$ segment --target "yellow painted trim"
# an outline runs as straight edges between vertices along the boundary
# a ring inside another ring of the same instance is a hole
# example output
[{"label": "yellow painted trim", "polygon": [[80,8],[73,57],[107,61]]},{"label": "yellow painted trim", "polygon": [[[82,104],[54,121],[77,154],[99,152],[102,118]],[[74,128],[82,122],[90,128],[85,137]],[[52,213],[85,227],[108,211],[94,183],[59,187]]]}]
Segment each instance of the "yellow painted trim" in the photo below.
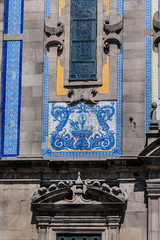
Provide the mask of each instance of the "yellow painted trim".
[{"label": "yellow painted trim", "polygon": [[60,64],[60,57],[58,57],[57,62],[57,95],[65,95],[67,93],[68,89],[64,88],[64,69]]},{"label": "yellow painted trim", "polygon": [[62,8],[66,7],[65,6],[65,0],[59,0],[59,16],[61,17]]},{"label": "yellow painted trim", "polygon": [[106,63],[103,67],[103,82],[102,86],[98,88],[99,93],[103,94],[105,93],[109,93],[109,56],[107,56],[107,65]]},{"label": "yellow painted trim", "polygon": [[109,0],[103,0],[103,4],[106,5],[106,10],[108,16],[109,14]]}]

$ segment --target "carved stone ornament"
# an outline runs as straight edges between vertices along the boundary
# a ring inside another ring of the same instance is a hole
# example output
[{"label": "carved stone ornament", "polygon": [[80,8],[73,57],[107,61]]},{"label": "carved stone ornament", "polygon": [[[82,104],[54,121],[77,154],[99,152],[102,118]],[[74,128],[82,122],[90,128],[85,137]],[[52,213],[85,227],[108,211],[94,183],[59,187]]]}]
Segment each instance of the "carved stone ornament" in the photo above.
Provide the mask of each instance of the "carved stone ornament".
[{"label": "carved stone ornament", "polygon": [[122,47],[122,41],[120,36],[114,33],[110,33],[109,36],[108,34],[104,42],[104,48],[105,52],[108,52],[109,54],[110,44],[115,44],[117,45],[118,55],[121,51]]},{"label": "carved stone ornament", "polygon": [[111,24],[109,22],[109,18],[108,16],[105,20],[104,27],[104,31],[107,32],[111,32],[109,33],[114,32],[124,29],[123,28],[123,16],[120,14],[118,14],[118,19],[117,23]]},{"label": "carved stone ornament", "polygon": [[57,49],[57,55],[60,55],[62,52],[63,48],[63,44],[61,38],[60,38],[56,36],[52,36],[50,37],[46,40],[46,44],[45,47],[46,53],[47,53],[49,54],[51,46],[52,47],[56,47]]},{"label": "carved stone ornament", "polygon": [[160,24],[159,15],[159,11],[158,11],[154,13],[153,20],[153,27],[159,29],[160,31]]},{"label": "carved stone ornament", "polygon": [[111,24],[109,21],[109,15],[105,20],[104,27],[104,31],[106,34],[107,35],[104,40],[104,52],[107,54],[111,53],[110,52],[110,44],[117,45],[117,49],[118,49],[117,53],[118,55],[121,51],[122,47],[122,41],[120,33],[123,28],[123,16],[120,14],[118,14],[117,17],[118,19],[116,23]]},{"label": "carved stone ornament", "polygon": [[60,56],[63,50],[63,43],[61,43],[65,40],[62,40],[61,34],[63,33],[63,25],[59,20],[56,24],[55,21],[55,19],[51,17],[50,17],[45,20],[45,26],[44,28],[47,38],[45,47],[46,53],[49,57],[50,56],[49,51],[50,53],[50,47],[57,47],[57,55]]},{"label": "carved stone ornament", "polygon": [[155,12],[155,13],[153,17],[153,24],[154,32],[153,45],[153,49],[157,54],[158,52],[158,46],[160,42],[160,22],[159,15],[159,11]]},{"label": "carved stone ornament", "polygon": [[98,95],[98,91],[95,89],[89,89],[83,88],[85,89],[73,89],[69,90],[67,95],[68,97],[68,101],[69,99],[68,104],[70,105],[78,103],[80,101],[84,101],[88,103],[93,103],[95,104],[99,102],[97,101],[96,100],[96,96]]},{"label": "carved stone ornament", "polygon": [[59,35],[63,33],[63,26],[62,22],[58,21],[56,25],[55,22],[54,18],[50,17],[46,19],[45,22],[45,31],[47,34],[54,35]]},{"label": "carved stone ornament", "polygon": [[153,44],[153,49],[157,54],[158,52],[158,45],[160,42],[160,32],[155,33],[157,32],[154,33]]},{"label": "carved stone ornament", "polygon": [[56,204],[56,202],[62,203],[75,204],[79,203],[80,204],[91,203],[93,200],[99,202],[117,203],[121,203],[121,206],[125,205],[128,198],[127,193],[122,191],[119,187],[115,186],[111,188],[110,186],[105,183],[100,183],[99,181],[95,181],[88,179],[84,181],[82,181],[80,174],[81,173],[78,173],[78,177],[76,181],[66,180],[68,181],[61,181],[57,183],[59,184],[54,184],[50,185],[48,189],[45,187],[43,187],[37,190],[33,195],[31,199],[32,201],[32,205],[39,203],[50,203],[51,205]]},{"label": "carved stone ornament", "polygon": [[68,230],[78,234],[85,231],[88,233],[93,232],[93,229],[97,230],[100,235],[102,232],[102,240],[106,240],[106,235],[108,240],[116,240],[120,239],[119,232],[120,225],[126,208],[127,194],[118,187],[116,186],[111,188],[107,183],[100,181],[87,179],[82,181],[80,171],[78,174],[77,180],[72,181],[70,180],[57,182],[52,184],[47,188],[43,187],[39,189],[33,194],[32,199],[31,208],[33,213],[32,217],[33,223],[37,224],[39,239],[46,240],[51,239],[55,239],[54,237],[58,230],[64,233]]}]

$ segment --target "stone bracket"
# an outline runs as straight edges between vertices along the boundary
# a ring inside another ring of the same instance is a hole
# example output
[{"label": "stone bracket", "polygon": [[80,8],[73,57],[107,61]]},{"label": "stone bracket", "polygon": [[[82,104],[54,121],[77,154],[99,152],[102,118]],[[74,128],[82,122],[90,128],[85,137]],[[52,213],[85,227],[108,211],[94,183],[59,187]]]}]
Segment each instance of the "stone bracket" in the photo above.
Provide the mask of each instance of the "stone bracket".
[{"label": "stone bracket", "polygon": [[62,34],[63,32],[63,27],[64,29],[62,22],[60,21],[59,20],[55,26],[55,21],[53,17],[50,17],[46,19],[45,22],[45,27],[44,27],[46,35],[47,34],[53,35],[57,35],[57,36]]},{"label": "stone bracket", "polygon": [[63,45],[62,41],[63,41],[62,39],[56,36],[50,36],[46,41],[45,50],[47,55],[50,56],[49,51],[50,53],[50,48],[53,47],[57,47],[57,54],[58,56],[62,53],[63,49]]},{"label": "stone bracket", "polygon": [[123,16],[121,14],[117,14],[117,22],[111,24],[109,19],[109,15],[105,20],[104,27],[103,29],[106,35],[107,35],[104,40],[104,52],[109,55],[110,53],[110,45],[117,45],[117,54],[120,54],[122,47],[122,41],[120,33],[123,28]]},{"label": "stone bracket", "polygon": [[69,105],[75,104],[79,102],[80,101],[84,101],[88,103],[93,103],[95,104],[99,102],[96,99],[97,94],[98,96],[98,92],[97,90],[93,88],[88,88],[90,89],[83,88],[85,89],[73,89],[69,90],[67,94],[68,100],[69,101],[67,101]]},{"label": "stone bracket", "polygon": [[115,32],[123,29],[123,17],[122,15],[118,13],[118,19],[116,23],[112,24],[109,23],[109,18],[108,16],[105,20],[104,26],[104,30],[107,34],[107,32],[111,33],[109,32]]},{"label": "stone bracket", "polygon": [[104,42],[104,50],[106,54],[107,52],[107,55],[110,51],[110,45],[112,44],[116,44],[117,46],[117,51],[118,49],[117,53],[119,54],[121,52],[122,46],[122,41],[120,36],[114,33],[110,33],[109,36],[108,34]]}]

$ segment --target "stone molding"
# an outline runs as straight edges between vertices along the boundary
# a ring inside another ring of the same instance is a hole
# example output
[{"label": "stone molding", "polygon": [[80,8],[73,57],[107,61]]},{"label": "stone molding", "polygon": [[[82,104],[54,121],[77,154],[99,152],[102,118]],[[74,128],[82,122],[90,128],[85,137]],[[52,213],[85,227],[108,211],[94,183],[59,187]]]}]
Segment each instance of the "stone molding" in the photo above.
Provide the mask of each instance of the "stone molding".
[{"label": "stone molding", "polygon": [[154,239],[159,240],[160,238],[159,222],[160,216],[160,211],[159,207],[160,201],[160,179],[150,179],[146,181],[147,185],[146,190],[147,191],[148,203],[148,240],[152,240]]},{"label": "stone molding", "polygon": [[48,189],[44,187],[39,188],[33,195],[32,198],[31,208],[33,212],[33,217],[36,221],[39,235],[39,239],[43,240],[52,239],[56,239],[56,234],[60,232],[65,234],[67,231],[77,233],[91,233],[93,230],[102,235],[102,240],[106,240],[106,235],[108,235],[108,240],[119,240],[119,231],[121,220],[126,208],[126,204],[128,196],[126,192],[123,192],[118,186],[111,187],[104,182],[97,181],[88,179],[84,180],[81,179],[80,173],[78,174],[77,180],[73,181],[69,180],[61,181],[56,184],[54,183],[50,185]]},{"label": "stone molding", "polygon": [[121,203],[125,205],[126,202],[128,197],[127,196],[126,192],[122,192],[122,191],[119,187],[115,186],[111,188],[110,187],[110,186],[105,183],[102,184],[98,181],[93,181],[89,179],[88,179],[84,181],[81,180],[80,173],[78,173],[78,177],[76,181],[74,182],[70,180],[62,181],[58,182],[58,185],[54,184],[50,185],[48,189],[46,187],[42,187],[37,190],[33,195],[31,199],[34,207],[34,203],[52,203],[52,204],[60,201],[60,203],[67,204],[74,203],[74,201],[77,205],[77,195],[78,197],[78,201],[80,201],[79,204],[83,204],[92,202],[92,200],[94,200],[100,202],[105,202],[106,200],[110,203]]}]

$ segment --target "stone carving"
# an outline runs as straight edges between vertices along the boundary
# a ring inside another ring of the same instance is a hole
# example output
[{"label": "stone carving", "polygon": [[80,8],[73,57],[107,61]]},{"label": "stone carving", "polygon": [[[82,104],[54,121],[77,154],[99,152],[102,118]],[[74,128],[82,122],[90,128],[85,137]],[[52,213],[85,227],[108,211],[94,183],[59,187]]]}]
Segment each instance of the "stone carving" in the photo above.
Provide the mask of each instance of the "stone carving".
[{"label": "stone carving", "polygon": [[111,33],[108,35],[107,36],[104,42],[104,47],[105,53],[109,53],[109,50],[110,44],[115,44],[117,45],[118,53],[118,55],[121,51],[122,47],[122,42],[121,38],[118,34],[112,33]]},{"label": "stone carving", "polygon": [[80,101],[84,101],[88,103],[97,103],[99,102],[94,99],[98,94],[98,91],[95,89],[73,89],[69,90],[67,95],[69,100],[68,103],[70,105],[78,103]]},{"label": "stone carving", "polygon": [[50,49],[50,47],[57,47],[57,54],[58,56],[62,53],[63,49],[63,43],[61,43],[65,40],[62,40],[61,34],[63,33],[63,25],[59,20],[56,25],[55,27],[55,22],[54,18],[50,17],[45,20],[45,31],[47,38],[45,47],[46,53],[49,53]]},{"label": "stone carving", "polygon": [[56,184],[52,184],[48,189],[48,190],[44,187],[41,188],[36,191],[33,195],[31,199],[33,203],[51,202],[62,201],[62,200],[67,202],[70,201],[74,202],[77,198],[76,197],[77,195],[80,196],[82,202],[90,201],[94,200],[99,201],[108,201],[106,200],[113,202],[121,202],[125,203],[127,201],[128,197],[126,192],[122,192],[122,191],[119,187],[115,186],[111,188],[110,186],[105,183],[101,184],[101,182],[88,179],[84,181],[81,178],[80,172],[79,171],[77,180],[75,181],[67,180],[69,181],[61,181]]},{"label": "stone carving", "polygon": [[117,23],[111,24],[109,22],[109,18],[108,16],[105,20],[104,27],[104,31],[107,33],[111,33],[116,32],[122,30],[123,26],[123,16],[120,14],[118,14],[118,19]]},{"label": "stone carving", "polygon": [[59,37],[55,36],[53,36],[49,37],[46,41],[46,45],[45,48],[46,52],[49,52],[50,51],[50,47],[57,47],[57,55],[60,55],[61,54],[63,49],[63,45],[62,41]]},{"label": "stone carving", "polygon": [[119,35],[121,31],[123,28],[123,16],[120,14],[118,14],[118,19],[116,23],[111,24],[109,21],[109,17],[108,16],[105,20],[104,27],[104,31],[106,34],[107,35],[104,40],[104,52],[107,54],[109,54],[110,50],[110,46],[111,44],[115,45],[116,43],[118,51],[117,53],[119,54],[121,51],[122,47],[122,43],[121,36]]},{"label": "stone carving", "polygon": [[55,22],[54,18],[50,17],[46,19],[45,22],[45,31],[47,35],[56,35],[58,36],[62,34],[63,32],[63,26],[62,22],[58,21],[56,25],[57,26],[54,26]]},{"label": "stone carving", "polygon": [[31,197],[31,201],[33,201],[45,194],[47,192],[47,188],[46,187],[42,187],[40,188],[34,192],[33,196]]},{"label": "stone carving", "polygon": [[153,17],[153,23],[154,33],[153,46],[153,50],[156,52],[158,52],[158,45],[160,42],[160,22],[159,15],[159,11],[155,12],[155,13]]}]

